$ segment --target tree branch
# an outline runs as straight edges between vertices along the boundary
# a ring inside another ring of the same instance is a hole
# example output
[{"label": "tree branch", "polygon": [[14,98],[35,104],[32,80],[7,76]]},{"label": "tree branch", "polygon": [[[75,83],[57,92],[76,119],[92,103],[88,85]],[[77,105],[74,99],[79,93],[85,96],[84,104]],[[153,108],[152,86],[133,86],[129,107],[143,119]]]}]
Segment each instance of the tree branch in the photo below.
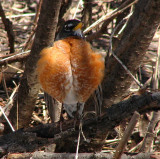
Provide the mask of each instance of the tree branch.
[{"label": "tree branch", "polygon": [[[11,133],[0,137],[0,143],[1,152],[0,150],[1,155],[10,152],[32,152],[38,150],[44,149],[44,146],[48,146],[52,144],[56,144],[55,152],[75,152],[76,148],[76,142],[79,130],[79,123],[76,123],[75,131],[73,128],[74,120],[63,122],[63,132],[60,131],[60,127],[59,123],[53,124],[37,125],[39,126],[27,128],[19,130],[14,133]],[[106,133],[111,130],[118,125],[124,120],[131,117],[134,111],[137,111],[141,113],[148,112],[154,110],[160,110],[160,92],[150,94],[145,94],[140,96],[136,95],[127,100],[121,102],[117,104],[113,105],[109,108],[106,109],[104,114],[100,118],[98,121],[95,118],[91,119],[84,119],[83,124],[83,130],[84,134],[87,139],[87,142],[82,139],[80,145],[80,152],[95,152],[100,151],[104,143],[104,139],[106,138]]]}]

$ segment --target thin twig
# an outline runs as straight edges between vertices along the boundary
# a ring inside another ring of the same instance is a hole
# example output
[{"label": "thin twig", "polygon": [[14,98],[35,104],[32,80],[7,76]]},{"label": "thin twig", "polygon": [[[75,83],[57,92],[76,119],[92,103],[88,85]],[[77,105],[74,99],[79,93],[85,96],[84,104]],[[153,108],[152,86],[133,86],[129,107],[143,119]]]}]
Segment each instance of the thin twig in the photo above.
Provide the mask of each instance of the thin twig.
[{"label": "thin twig", "polygon": [[112,143],[120,141],[120,139],[109,139],[111,140],[106,140],[105,143],[106,144]]},{"label": "thin twig", "polygon": [[83,0],[79,0],[78,4],[76,8],[76,10],[74,14],[72,19],[75,19],[77,13],[79,8],[79,6],[83,4],[82,1]]},{"label": "thin twig", "polygon": [[134,4],[137,3],[138,0],[133,1],[133,2],[128,5],[125,5],[129,3],[128,2],[132,1],[131,0],[127,0],[125,3],[125,4],[123,4],[118,8],[110,12],[103,16],[87,28],[84,30],[84,34],[88,33],[90,31],[99,25],[103,22],[118,15],[123,12],[123,11],[127,9]]},{"label": "thin twig", "polygon": [[96,27],[105,20],[109,18],[112,14],[116,12],[118,9],[113,10],[112,12],[110,12],[103,16],[91,25],[82,32],[85,34],[87,33]]},{"label": "thin twig", "polygon": [[36,15],[34,19],[34,25],[38,25],[37,24],[39,17],[40,12],[43,1],[44,0],[40,0],[38,5]]},{"label": "thin twig", "polygon": [[45,124],[44,120],[43,122],[42,119],[40,119],[37,115],[33,113],[32,116],[32,120],[33,120],[40,123]]},{"label": "thin twig", "polygon": [[23,8],[20,8],[16,7],[18,8],[14,7],[14,6],[13,4],[12,8],[14,11],[23,13],[24,12],[28,9],[28,6],[26,2],[25,5]]},{"label": "thin twig", "polygon": [[16,70],[21,72],[21,73],[25,71],[15,66],[13,66],[9,64],[7,66],[12,68]]},{"label": "thin twig", "polygon": [[[123,23],[124,23],[124,22],[126,18],[124,18],[114,29],[111,35],[110,40],[110,45],[109,52],[111,52],[114,57],[121,65],[125,70],[131,77],[132,78],[133,78],[135,82],[136,82],[139,87],[142,87],[143,86],[133,75],[128,68],[124,65],[122,61],[117,57],[112,48],[112,40],[115,33],[119,26]],[[127,17],[128,19],[128,16]]]},{"label": "thin twig", "polygon": [[0,109],[5,118],[13,132],[15,131],[15,130],[12,125],[8,118],[3,110],[3,109],[0,105]]},{"label": "thin twig", "polygon": [[[18,87],[19,89],[19,85],[17,86],[16,86],[9,98],[7,103],[4,108],[4,112],[8,107],[8,106],[12,104],[15,97],[15,92],[16,94]],[[0,115],[1,117],[1,113]]]},{"label": "thin twig", "polygon": [[35,16],[37,14],[33,13],[26,13],[24,14],[13,15],[7,16],[5,17],[10,19],[11,18],[15,18],[24,17]]},{"label": "thin twig", "polygon": [[79,146],[80,142],[81,131],[80,130],[80,124],[79,127],[79,131],[77,144],[76,152],[75,159],[78,159]]},{"label": "thin twig", "polygon": [[125,147],[125,145],[126,145],[129,138],[132,132],[133,131],[136,124],[137,123],[140,116],[140,115],[139,113],[135,111],[128,125],[127,129],[126,129],[122,138],[120,142],[119,143],[119,144],[116,149],[116,151],[113,157],[113,159],[120,159]]},{"label": "thin twig", "polygon": [[17,61],[15,62],[20,61],[23,59],[24,59],[29,55],[30,51],[31,50],[29,50],[19,53],[13,55],[0,60],[0,66],[4,65],[8,63],[11,63]]},{"label": "thin twig", "polygon": [[30,52],[30,50],[27,51],[19,53],[13,55],[0,60],[0,62],[5,61],[13,57],[20,55],[25,54]]},{"label": "thin twig", "polygon": [[4,11],[2,7],[1,2],[0,3],[0,15],[6,31],[7,33],[8,39],[9,43],[8,41],[10,49],[10,53],[13,53],[15,51],[14,46],[14,40],[15,42],[14,34],[13,30],[12,23],[8,18],[6,18]]},{"label": "thin twig", "polygon": [[140,148],[142,146],[143,140],[142,141],[132,148],[127,152],[134,152]]}]

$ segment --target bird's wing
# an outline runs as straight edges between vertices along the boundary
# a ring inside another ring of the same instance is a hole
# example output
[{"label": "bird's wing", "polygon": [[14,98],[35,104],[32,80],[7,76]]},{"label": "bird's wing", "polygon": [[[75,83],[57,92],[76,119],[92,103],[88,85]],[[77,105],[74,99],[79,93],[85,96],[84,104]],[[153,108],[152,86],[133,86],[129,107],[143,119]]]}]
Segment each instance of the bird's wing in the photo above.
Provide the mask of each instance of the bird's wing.
[{"label": "bird's wing", "polygon": [[97,117],[101,115],[102,103],[103,97],[102,88],[101,83],[95,91],[93,95],[94,99],[95,103],[94,101],[95,105],[95,110]]},{"label": "bird's wing", "polygon": [[48,109],[49,115],[51,119],[51,122],[55,123],[53,122],[58,122],[60,119],[61,112],[62,106],[62,104],[53,98],[48,94],[45,92],[44,93],[44,99],[46,103]]}]

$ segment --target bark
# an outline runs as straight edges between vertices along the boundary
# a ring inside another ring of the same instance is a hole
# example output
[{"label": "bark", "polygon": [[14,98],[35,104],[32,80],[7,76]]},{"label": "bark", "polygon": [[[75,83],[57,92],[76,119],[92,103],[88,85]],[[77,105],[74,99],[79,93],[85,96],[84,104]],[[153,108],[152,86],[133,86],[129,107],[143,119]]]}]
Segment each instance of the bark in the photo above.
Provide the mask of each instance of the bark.
[{"label": "bark", "polygon": [[[159,24],[160,22],[160,1],[156,0],[139,0],[135,7],[135,10],[133,14],[129,20],[127,25],[125,29],[124,30],[122,37],[118,45],[115,50],[115,53],[119,58],[127,67],[134,75],[137,71],[137,69],[143,60],[144,57],[147,49]],[[109,59],[106,59],[106,68],[105,75],[103,83],[103,89],[105,101],[104,100],[104,105],[106,106],[110,106],[111,104],[119,102],[128,92],[127,91],[133,81],[133,80],[122,67],[114,58],[112,55]]]},{"label": "bark", "polygon": [[[39,54],[41,50],[45,47],[51,46],[53,43],[56,29],[58,21],[59,12],[61,5],[61,1],[63,0],[57,1],[45,0],[43,2],[36,32],[35,37],[31,51],[31,53],[28,58],[26,64],[24,73],[23,77],[21,81],[20,87],[18,91],[18,103],[16,99],[10,112],[9,117],[10,120],[15,128],[21,128],[28,125],[30,123],[30,119],[35,105],[36,99],[40,86],[37,79],[36,66],[36,64],[39,58]],[[5,131],[3,132],[7,132],[11,130],[10,129],[6,123],[5,127]],[[18,122],[17,120],[18,117]]]},{"label": "bark", "polygon": [[[79,124],[77,123],[74,131],[73,126],[74,120],[71,121],[66,121],[63,125],[63,130],[61,133],[59,123],[55,124],[51,124],[39,125],[38,126],[19,130],[13,133],[8,134],[0,137],[0,157],[10,152],[33,152],[37,150],[52,149],[52,152],[75,152],[77,143],[76,141],[78,136],[78,130]],[[160,110],[160,92],[152,94],[145,94],[140,96],[136,95],[127,100],[114,105],[111,107],[106,109],[105,113],[100,117],[98,121],[94,118],[85,120],[83,122],[83,130],[84,134],[87,139],[87,142],[81,137],[80,148],[80,152],[95,152],[100,151],[102,147],[104,142],[103,142],[106,136],[106,132],[111,130],[118,125],[127,118],[131,117],[134,111],[137,111],[141,113],[148,112],[152,110]],[[53,144],[56,144],[56,149],[55,147]]]}]

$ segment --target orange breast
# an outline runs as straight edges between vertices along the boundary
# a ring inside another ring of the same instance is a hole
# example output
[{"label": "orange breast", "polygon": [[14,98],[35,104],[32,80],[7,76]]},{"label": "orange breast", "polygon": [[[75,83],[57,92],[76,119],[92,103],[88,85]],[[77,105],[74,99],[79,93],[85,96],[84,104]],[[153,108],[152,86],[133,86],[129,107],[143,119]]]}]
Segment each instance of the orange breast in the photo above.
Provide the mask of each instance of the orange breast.
[{"label": "orange breast", "polygon": [[39,77],[39,80],[44,90],[49,94],[60,102],[64,102],[65,97],[66,97],[68,92],[72,85],[73,92],[78,103],[79,102],[85,102],[101,82],[103,77],[104,71],[104,63],[102,59],[101,55],[94,53],[91,48],[89,43],[81,39],[66,38],[66,39],[55,42],[53,47],[47,48],[42,50],[40,59],[38,62],[37,69]]}]

